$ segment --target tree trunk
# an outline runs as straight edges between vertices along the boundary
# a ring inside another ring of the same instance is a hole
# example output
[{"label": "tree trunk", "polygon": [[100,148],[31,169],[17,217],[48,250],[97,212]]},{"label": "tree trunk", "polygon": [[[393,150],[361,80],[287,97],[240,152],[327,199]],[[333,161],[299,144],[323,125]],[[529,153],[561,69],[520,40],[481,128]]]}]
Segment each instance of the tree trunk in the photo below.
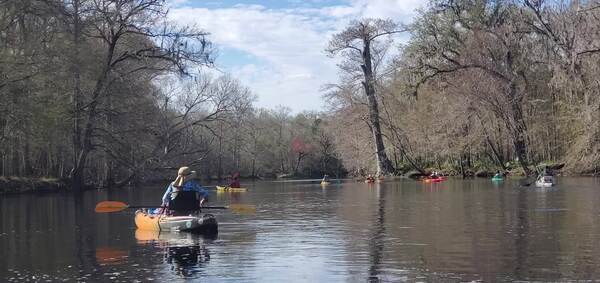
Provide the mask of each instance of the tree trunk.
[{"label": "tree trunk", "polygon": [[222,179],[223,171],[223,167],[222,163],[223,163],[222,159],[223,155],[222,149],[223,145],[223,127],[222,122],[219,126],[219,135],[218,140],[219,138],[218,149],[218,162],[217,175],[217,179],[220,180]]},{"label": "tree trunk", "polygon": [[492,151],[493,154],[496,160],[503,170],[506,170],[505,161],[501,154],[492,141],[486,128],[479,114],[477,112],[475,115],[479,121],[486,140],[486,142]]},{"label": "tree trunk", "polygon": [[364,40],[364,47],[362,51],[362,55],[364,64],[361,67],[365,77],[365,81],[362,82],[368,100],[369,114],[369,120],[375,144],[377,163],[377,169],[376,176],[389,174],[394,172],[393,166],[386,153],[381,130],[379,113],[374,84],[375,82],[372,67],[370,48],[370,39],[366,38]]},{"label": "tree trunk", "polygon": [[85,175],[85,168],[88,155],[93,149],[92,139],[96,120],[97,113],[96,109],[98,105],[99,97],[103,93],[108,80],[109,75],[111,68],[111,64],[114,53],[116,43],[112,42],[109,46],[104,67],[97,81],[93,92],[91,101],[88,107],[87,119],[83,134],[83,143],[81,149],[78,154],[76,162],[71,172],[71,178],[72,186],[74,191],[80,191],[84,189]]},{"label": "tree trunk", "polygon": [[76,164],[78,155],[81,150],[81,127],[80,123],[81,117],[81,82],[80,55],[81,33],[81,24],[79,14],[79,0],[74,0],[73,3],[73,21],[74,25],[73,30],[73,41],[74,49],[72,67],[73,67],[74,85],[72,101],[73,128],[72,129],[73,155],[73,164]]},{"label": "tree trunk", "polygon": [[[515,149],[518,158],[519,163],[527,176],[531,175],[532,171],[530,170],[527,155],[527,147],[525,134],[526,132],[526,125],[523,116],[521,102],[522,104],[522,98],[517,97],[517,92],[516,85],[513,81],[510,84],[510,100],[511,112],[513,120],[512,125],[509,125],[509,129],[510,129]],[[511,121],[507,121],[507,123],[511,124]]]},{"label": "tree trunk", "polygon": [[23,168],[24,166],[23,174],[28,177],[32,176],[33,172],[33,170],[30,157],[31,153],[30,142],[30,135],[29,130],[26,130],[24,134],[25,136],[23,148]]},{"label": "tree trunk", "polygon": [[402,139],[401,135],[398,131],[394,126],[390,126],[392,127],[389,127],[397,142],[393,143],[394,147],[398,150],[400,151],[401,157],[404,160],[408,161],[413,169],[417,170],[418,171],[423,174],[427,173],[421,168],[415,160],[410,156],[408,151],[402,143]]},{"label": "tree trunk", "polygon": [[105,187],[109,188],[115,184],[115,180],[113,175],[114,171],[114,161],[113,161],[110,153],[111,147],[111,141],[110,136],[113,131],[113,116],[112,112],[113,108],[113,103],[112,96],[109,92],[105,95],[106,101],[105,109],[106,107],[104,123],[105,131],[106,132],[103,138],[104,146],[103,158],[103,162],[104,174],[102,182]]},{"label": "tree trunk", "polygon": [[466,178],[466,173],[464,167],[464,154],[461,154],[459,158],[459,164],[460,172],[463,180],[464,179]]},{"label": "tree trunk", "polygon": [[305,156],[305,154],[301,152],[300,153],[299,151],[298,156],[295,168],[294,169],[294,174],[297,174],[298,172],[299,166],[303,157]]}]

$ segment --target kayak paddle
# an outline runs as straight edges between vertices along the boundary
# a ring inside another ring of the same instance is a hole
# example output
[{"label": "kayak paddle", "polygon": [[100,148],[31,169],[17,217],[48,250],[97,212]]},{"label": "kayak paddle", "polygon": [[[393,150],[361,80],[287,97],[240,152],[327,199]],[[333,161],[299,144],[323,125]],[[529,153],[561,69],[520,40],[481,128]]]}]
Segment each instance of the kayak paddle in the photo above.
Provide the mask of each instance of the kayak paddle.
[{"label": "kayak paddle", "polygon": [[220,186],[218,185],[214,188],[219,192],[224,192],[222,191],[231,192],[247,192],[247,188],[235,188],[228,186]]},{"label": "kayak paddle", "polygon": [[[126,209],[133,208],[159,208],[156,205],[152,206],[135,206],[129,205],[123,202],[115,201],[103,201],[98,203],[95,208],[95,212],[100,213],[106,213],[122,211]],[[233,204],[229,206],[209,206],[201,207],[201,209],[230,209],[236,211],[244,211],[251,212],[256,210],[256,207],[252,205]]]},{"label": "kayak paddle", "polygon": [[538,178],[534,176],[532,177],[527,177],[523,179],[519,182],[521,187],[527,187],[533,184],[537,179]]}]

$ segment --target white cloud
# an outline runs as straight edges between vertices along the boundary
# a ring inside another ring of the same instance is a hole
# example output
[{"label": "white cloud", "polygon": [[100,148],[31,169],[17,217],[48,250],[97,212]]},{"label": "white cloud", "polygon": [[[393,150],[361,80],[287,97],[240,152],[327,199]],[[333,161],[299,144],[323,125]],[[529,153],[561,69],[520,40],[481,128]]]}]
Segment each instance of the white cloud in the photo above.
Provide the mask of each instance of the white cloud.
[{"label": "white cloud", "polygon": [[[337,69],[335,65],[336,60],[326,57],[324,50],[332,34],[342,29],[350,20],[365,17],[389,17],[401,21],[413,14],[413,10],[424,0],[355,0],[346,5],[317,8],[287,9],[271,9],[258,5],[236,5],[229,8],[210,9],[179,6],[171,9],[170,18],[182,24],[195,25],[211,33],[210,38],[219,46],[249,53],[261,63],[247,63],[231,66],[226,69],[248,86],[259,96],[259,106],[271,107],[278,105],[290,106],[295,111],[319,109],[322,104],[320,89],[324,84],[337,81]],[[182,2],[186,0],[171,0],[175,2]]]},{"label": "white cloud", "polygon": [[425,1],[421,0],[352,0],[352,7],[358,7],[361,11],[360,13],[362,17],[385,18],[390,18],[396,21],[406,23],[412,20],[415,10],[416,9],[424,5]]},{"label": "white cloud", "polygon": [[178,6],[182,6],[188,3],[189,0],[169,0],[167,3],[169,6],[174,7]]}]

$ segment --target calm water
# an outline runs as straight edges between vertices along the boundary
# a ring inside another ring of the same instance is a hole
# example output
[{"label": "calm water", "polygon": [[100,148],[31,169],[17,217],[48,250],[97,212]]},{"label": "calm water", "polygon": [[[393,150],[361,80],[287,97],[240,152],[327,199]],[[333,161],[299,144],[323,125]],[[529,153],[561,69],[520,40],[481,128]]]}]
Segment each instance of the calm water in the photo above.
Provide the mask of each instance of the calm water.
[{"label": "calm water", "polygon": [[0,197],[0,281],[153,281],[160,282],[199,279],[203,281],[284,282],[350,282],[445,281],[482,280],[486,281],[600,279],[600,180],[589,178],[559,178],[557,186],[551,189],[516,188],[516,181],[496,185],[487,180],[452,180],[435,184],[425,184],[407,180],[370,185],[358,183],[333,184],[323,188],[315,182],[298,182],[288,183],[266,182],[248,184],[249,192],[229,195],[211,192],[211,205],[234,203],[254,204],[259,208],[254,215],[238,214],[227,211],[213,211],[220,223],[220,234],[212,240],[184,233],[151,233],[135,230],[132,211],[97,215],[92,208],[101,200],[120,200],[132,204],[157,204],[162,194],[162,188],[132,189],[86,192],[83,196],[59,195]]}]

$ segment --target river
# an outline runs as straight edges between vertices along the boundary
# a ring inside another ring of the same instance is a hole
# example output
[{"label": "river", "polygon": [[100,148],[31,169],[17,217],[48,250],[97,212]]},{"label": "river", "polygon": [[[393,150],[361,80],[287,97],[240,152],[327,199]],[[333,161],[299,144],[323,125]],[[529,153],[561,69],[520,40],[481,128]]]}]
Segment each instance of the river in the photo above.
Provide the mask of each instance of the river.
[{"label": "river", "polygon": [[163,192],[163,187],[136,188],[85,192],[81,195],[61,194],[0,196],[0,282],[47,281],[163,282],[199,279],[205,282],[239,281],[248,282],[319,282],[488,281],[551,281],[600,279],[600,180],[592,178],[564,178],[553,188],[518,187],[516,180],[496,184],[484,179],[467,180],[451,179],[441,183],[428,184],[407,180],[391,181],[370,185],[348,181],[323,187],[315,181],[246,183],[249,192],[232,194],[210,193],[211,205],[238,203],[257,205],[256,213],[238,213],[219,210],[211,211],[219,220],[219,234],[214,239],[184,233],[155,233],[136,230],[132,210],[101,215],[94,212],[95,203],[105,200],[118,200],[133,204],[157,204]]}]

